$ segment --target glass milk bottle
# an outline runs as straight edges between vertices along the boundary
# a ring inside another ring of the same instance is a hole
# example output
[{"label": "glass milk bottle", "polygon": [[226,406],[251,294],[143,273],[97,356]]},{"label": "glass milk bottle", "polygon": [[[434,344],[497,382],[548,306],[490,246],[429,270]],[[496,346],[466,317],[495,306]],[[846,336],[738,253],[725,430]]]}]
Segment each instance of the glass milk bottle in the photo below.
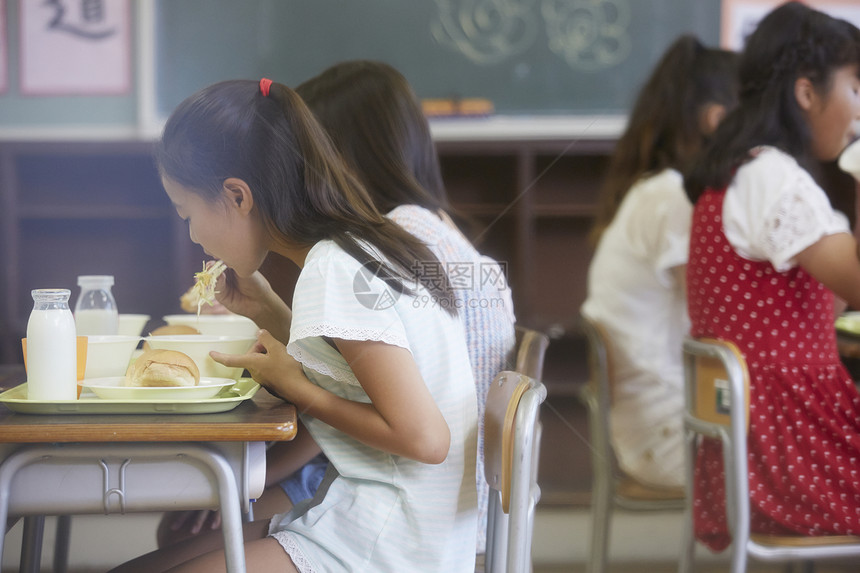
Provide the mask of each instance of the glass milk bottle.
[{"label": "glass milk bottle", "polygon": [[75,322],[68,304],[71,291],[67,289],[39,289],[30,291],[35,302],[27,326],[27,377],[28,399],[37,400],[73,400],[77,399],[76,329]]},{"label": "glass milk bottle", "polygon": [[74,314],[77,330],[77,334],[81,336],[92,335],[116,335],[118,331],[118,311],[116,302],[111,292],[111,288],[114,283],[114,277],[107,275],[78,276],[78,285],[82,288],[75,306]]}]

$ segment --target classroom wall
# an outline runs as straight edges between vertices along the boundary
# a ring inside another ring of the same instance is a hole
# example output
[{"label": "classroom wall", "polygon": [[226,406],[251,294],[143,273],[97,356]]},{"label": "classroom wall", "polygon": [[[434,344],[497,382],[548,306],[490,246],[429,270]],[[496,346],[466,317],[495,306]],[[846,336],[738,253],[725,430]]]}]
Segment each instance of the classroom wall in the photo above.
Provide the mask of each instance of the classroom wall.
[{"label": "classroom wall", "polygon": [[[591,0],[576,2],[561,0],[480,1],[440,0],[421,2],[314,0],[111,0],[103,6],[128,5],[130,91],[111,95],[25,95],[21,94],[22,52],[22,0],[4,0],[0,5],[4,9],[6,89],[0,95],[0,138],[103,137],[154,137],[165,117],[181,99],[200,87],[226,78],[269,76],[293,86],[337,61],[353,58],[383,59],[402,70],[422,98],[485,98],[493,102],[498,115],[519,117],[624,115],[639,84],[667,45],[680,33],[694,33],[710,44],[718,43],[720,0]],[[83,5],[84,0],[62,0],[69,14]],[[36,12],[48,17],[55,8],[42,2]]]}]

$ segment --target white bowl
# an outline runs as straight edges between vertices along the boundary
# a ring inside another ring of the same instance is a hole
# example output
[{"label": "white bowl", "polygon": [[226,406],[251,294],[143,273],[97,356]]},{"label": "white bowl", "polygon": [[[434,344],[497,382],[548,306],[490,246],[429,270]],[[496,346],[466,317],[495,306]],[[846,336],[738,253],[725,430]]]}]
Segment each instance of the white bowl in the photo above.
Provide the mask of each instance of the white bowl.
[{"label": "white bowl", "polygon": [[198,318],[197,314],[178,314],[164,316],[163,320],[169,325],[185,325],[194,328],[204,335],[255,337],[258,330],[257,325],[249,318],[235,314],[201,314]]},{"label": "white bowl", "polygon": [[84,379],[120,376],[125,374],[133,353],[141,340],[141,336],[109,335],[100,335],[96,336],[88,336],[86,364]]},{"label": "white bowl", "polygon": [[119,313],[119,322],[118,335],[136,336],[142,336],[145,327],[151,317],[150,315],[142,314],[127,314]]},{"label": "white bowl", "polygon": [[179,351],[188,355],[197,364],[201,378],[223,378],[238,379],[242,375],[243,368],[230,368],[214,361],[209,355],[210,350],[230,354],[243,354],[256,342],[256,337],[223,336],[187,334],[189,335],[175,335],[149,336],[144,339],[152,349],[166,349]]},{"label": "white bowl", "polygon": [[857,139],[844,149],[838,161],[839,167],[844,171],[854,176],[860,182],[860,139]]}]

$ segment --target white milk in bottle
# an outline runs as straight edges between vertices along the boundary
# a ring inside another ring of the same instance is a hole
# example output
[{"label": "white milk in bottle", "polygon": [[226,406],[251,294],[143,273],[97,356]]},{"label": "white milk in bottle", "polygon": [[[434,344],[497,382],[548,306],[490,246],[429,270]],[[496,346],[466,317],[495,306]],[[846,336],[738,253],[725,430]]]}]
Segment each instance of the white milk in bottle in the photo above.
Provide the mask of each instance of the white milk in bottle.
[{"label": "white milk in bottle", "polygon": [[76,328],[74,318],[69,308],[68,303],[71,291],[67,289],[39,289],[31,291],[34,302],[34,306],[29,318],[27,329],[27,376],[28,400],[73,400],[77,399]]},{"label": "white milk in bottle", "polygon": [[75,307],[74,316],[77,328],[77,334],[82,336],[89,335],[116,335],[118,331],[118,308],[111,289],[114,283],[114,277],[107,275],[87,275],[78,277],[78,285],[82,288]]}]

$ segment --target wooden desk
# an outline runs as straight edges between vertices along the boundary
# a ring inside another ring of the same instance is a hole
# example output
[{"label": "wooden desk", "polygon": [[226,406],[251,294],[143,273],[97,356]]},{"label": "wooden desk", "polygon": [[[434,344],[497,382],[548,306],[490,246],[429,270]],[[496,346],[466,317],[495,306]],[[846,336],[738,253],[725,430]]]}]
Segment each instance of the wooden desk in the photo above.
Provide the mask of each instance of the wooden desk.
[{"label": "wooden desk", "polygon": [[[221,507],[228,572],[245,572],[240,508],[249,509],[249,495],[256,497],[263,489],[265,469],[265,442],[293,439],[296,431],[296,409],[261,389],[256,396],[228,412],[212,414],[56,415],[31,415],[16,413],[0,406],[0,523],[5,523],[9,515],[35,516],[92,513],[116,513]],[[4,368],[0,372],[0,386],[13,387],[22,380],[23,370]],[[22,557],[22,564],[28,559],[38,564],[38,556]],[[0,559],[5,534],[0,533]],[[24,552],[37,550],[25,544]]]}]

